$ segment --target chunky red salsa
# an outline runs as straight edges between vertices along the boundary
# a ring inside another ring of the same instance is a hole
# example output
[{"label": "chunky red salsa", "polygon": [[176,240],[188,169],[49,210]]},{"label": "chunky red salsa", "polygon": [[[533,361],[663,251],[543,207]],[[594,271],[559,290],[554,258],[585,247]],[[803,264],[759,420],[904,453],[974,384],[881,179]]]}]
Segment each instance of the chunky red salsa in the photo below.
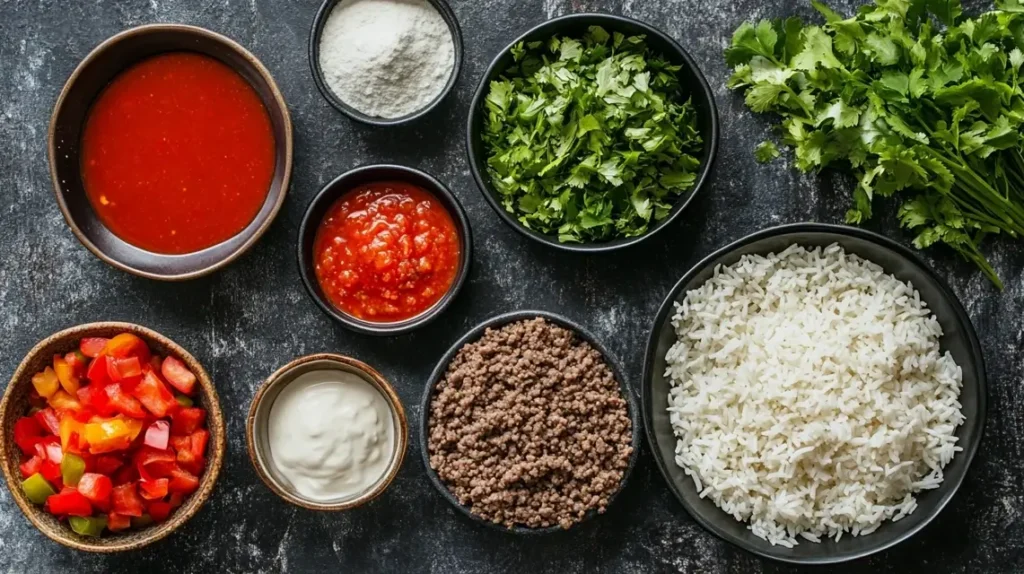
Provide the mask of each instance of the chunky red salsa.
[{"label": "chunky red salsa", "polygon": [[215,245],[239,233],[255,218],[267,196],[275,168],[274,137],[269,116],[257,93],[240,75],[218,60],[196,53],[182,52],[159,55],[142,61],[117,76],[92,105],[83,133],[81,166],[86,195],[102,223],[121,239],[142,249],[165,254],[189,253]]},{"label": "chunky red salsa", "polygon": [[360,186],[343,195],[331,206],[320,225],[314,244],[315,272],[323,292],[335,307],[352,316],[371,322],[397,322],[416,316],[433,306],[451,287],[459,267],[461,247],[459,236],[451,217],[443,205],[431,194],[418,186],[401,182],[379,182]]}]

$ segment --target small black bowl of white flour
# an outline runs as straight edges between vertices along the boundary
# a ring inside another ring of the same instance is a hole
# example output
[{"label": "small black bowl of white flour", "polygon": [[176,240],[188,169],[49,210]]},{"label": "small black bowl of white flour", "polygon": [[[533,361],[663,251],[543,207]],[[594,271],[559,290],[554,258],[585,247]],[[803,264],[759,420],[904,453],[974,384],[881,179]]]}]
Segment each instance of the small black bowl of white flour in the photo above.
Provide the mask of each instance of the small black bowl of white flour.
[{"label": "small black bowl of white flour", "polygon": [[463,56],[461,31],[454,13],[444,0],[326,0],[315,17],[309,43],[310,66],[318,89],[331,105],[354,120],[374,126],[389,126],[413,121],[434,109],[450,91],[458,76]]}]

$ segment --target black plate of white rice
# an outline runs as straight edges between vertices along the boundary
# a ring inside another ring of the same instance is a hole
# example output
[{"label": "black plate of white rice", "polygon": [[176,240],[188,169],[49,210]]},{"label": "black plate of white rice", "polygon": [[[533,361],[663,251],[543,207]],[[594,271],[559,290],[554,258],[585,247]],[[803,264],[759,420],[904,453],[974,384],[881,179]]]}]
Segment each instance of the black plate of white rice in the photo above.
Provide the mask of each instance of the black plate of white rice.
[{"label": "black plate of white rice", "polygon": [[761,556],[792,563],[825,564],[855,559],[889,548],[920,531],[944,508],[961,484],[982,437],[986,404],[985,373],[980,345],[967,314],[946,283],[910,250],[875,233],[844,226],[809,223],[776,227],[750,235],[710,255],[689,271],[669,293],[655,320],[645,359],[642,409],[648,438],[660,469],[683,506],[699,523],[724,539]]}]

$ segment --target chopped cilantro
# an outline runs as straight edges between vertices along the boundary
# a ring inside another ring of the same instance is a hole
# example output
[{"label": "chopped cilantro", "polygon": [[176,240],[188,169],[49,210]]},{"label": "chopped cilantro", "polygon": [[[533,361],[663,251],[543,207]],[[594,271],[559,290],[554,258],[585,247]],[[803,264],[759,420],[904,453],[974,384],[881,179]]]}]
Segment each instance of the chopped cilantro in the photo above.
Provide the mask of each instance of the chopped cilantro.
[{"label": "chopped cilantro", "polygon": [[[846,220],[857,224],[871,217],[873,198],[901,194],[897,216],[902,225],[916,232],[915,245],[921,248],[943,242],[974,263],[1001,289],[1001,282],[979,247],[988,234],[1024,235],[1024,5],[1021,0],[996,0],[996,10],[973,18],[965,16],[959,0],[876,0],[848,19],[817,0],[810,3],[826,19],[824,25],[806,25],[798,18],[741,24],[724,56],[735,69],[727,87],[744,90],[746,104],[755,112],[773,112],[781,116],[782,141],[794,150],[794,164],[805,172],[839,164],[852,171],[858,182]],[[770,153],[763,143],[754,153],[759,161]]]},{"label": "chopped cilantro", "polygon": [[487,171],[505,209],[530,229],[557,236],[560,242],[597,242],[645,234],[651,223],[666,218],[678,196],[694,186],[702,144],[694,106],[685,99],[677,77],[678,68],[650,51],[641,35],[629,37],[594,26],[582,38],[554,37],[545,42],[520,43],[512,49],[513,65],[492,83],[486,98],[486,115],[482,137],[487,157]]},{"label": "chopped cilantro", "polygon": [[757,145],[754,151],[755,159],[760,163],[767,163],[779,157],[780,156],[780,152],[774,142],[770,141],[764,141]]}]

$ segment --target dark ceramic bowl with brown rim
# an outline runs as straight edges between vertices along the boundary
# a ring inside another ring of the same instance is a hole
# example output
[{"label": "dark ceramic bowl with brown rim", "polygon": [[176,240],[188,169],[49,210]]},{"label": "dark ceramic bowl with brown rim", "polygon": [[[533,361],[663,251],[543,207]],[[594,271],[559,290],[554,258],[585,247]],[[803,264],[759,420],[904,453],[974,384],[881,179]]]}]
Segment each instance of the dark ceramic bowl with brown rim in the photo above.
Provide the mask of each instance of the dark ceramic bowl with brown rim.
[{"label": "dark ceramic bowl with brown rim", "polygon": [[[381,495],[394,480],[403,463],[408,443],[408,423],[403,405],[390,383],[375,369],[356,359],[338,354],[320,353],[300,357],[288,363],[276,371],[261,385],[251,403],[246,424],[246,438],[250,459],[258,475],[270,490],[289,503],[311,510],[324,511],[344,511],[364,505]],[[390,461],[384,473],[372,486],[356,495],[326,502],[313,500],[300,495],[286,478],[275,467],[269,441],[269,421],[273,405],[284,388],[298,377],[306,373],[321,370],[334,370],[354,374],[375,388],[382,396],[390,409],[394,423],[395,447]]]},{"label": "dark ceramic bowl with brown rim", "polygon": [[[211,495],[223,463],[226,445],[225,426],[216,390],[210,376],[194,356],[172,340],[155,331],[135,324],[115,322],[99,322],[75,326],[47,337],[29,351],[11,378],[0,405],[0,429],[3,441],[0,447],[0,464],[12,497],[33,525],[48,537],[68,547],[89,552],[110,553],[139,549],[166,537],[194,516]],[[100,537],[89,537],[78,535],[39,506],[31,504],[21,487],[22,479],[19,468],[21,454],[12,437],[14,423],[29,411],[29,395],[33,387],[31,377],[52,363],[54,354],[64,354],[79,348],[79,340],[85,337],[110,337],[125,332],[135,334],[147,343],[154,353],[179,358],[197,377],[195,403],[207,411],[207,425],[210,435],[207,453],[208,462],[201,476],[199,489],[185,500],[182,506],[175,510],[165,522],[117,533],[106,532]]]},{"label": "dark ceramic bowl with brown rim", "polygon": [[[170,24],[154,24],[129,29],[106,40],[88,54],[70,76],[58,98],[52,115],[48,137],[49,164],[57,202],[71,230],[81,243],[100,259],[117,268],[142,277],[172,281],[190,279],[214,272],[236,259],[252,246],[268,228],[282,206],[288,189],[292,167],[293,147],[292,125],[286,103],[270,73],[256,57],[235,41],[214,32],[193,26]],[[100,221],[87,198],[81,177],[80,158],[82,132],[93,102],[115,77],[130,66],[150,57],[163,53],[182,51],[196,52],[219,60],[243,77],[256,91],[269,115],[275,141],[274,174],[266,197],[256,216],[241,232],[221,243],[199,251],[181,255],[158,254],[131,245],[114,234]]]},{"label": "dark ceramic bowl with brown rim", "polygon": [[410,123],[428,114],[437,107],[451,91],[457,80],[462,64],[464,50],[461,30],[454,12],[445,0],[427,0],[430,5],[438,11],[447,25],[452,37],[454,48],[454,62],[452,71],[446,83],[439,94],[423,107],[409,114],[395,118],[386,118],[365,114],[342,100],[328,85],[320,61],[320,50],[324,28],[333,10],[340,4],[342,0],[325,0],[314,18],[309,39],[308,51],[309,63],[315,84],[325,100],[336,109],[353,120],[370,126],[383,127],[399,125]]},{"label": "dark ceramic bowl with brown rim", "polygon": [[[458,197],[435,177],[423,171],[411,167],[396,165],[378,164],[358,167],[346,172],[329,183],[319,192],[309,205],[300,225],[298,243],[298,259],[300,275],[311,298],[327,315],[343,326],[358,333],[382,336],[404,334],[424,326],[438,317],[453,301],[462,287],[468,275],[472,259],[472,235],[468,217]],[[341,197],[358,186],[370,183],[388,181],[399,181],[416,185],[431,194],[446,209],[452,220],[460,240],[460,261],[454,280],[444,295],[430,307],[410,318],[393,322],[375,322],[362,319],[343,311],[330,302],[320,285],[315,271],[314,250],[317,232],[330,207]]]}]

